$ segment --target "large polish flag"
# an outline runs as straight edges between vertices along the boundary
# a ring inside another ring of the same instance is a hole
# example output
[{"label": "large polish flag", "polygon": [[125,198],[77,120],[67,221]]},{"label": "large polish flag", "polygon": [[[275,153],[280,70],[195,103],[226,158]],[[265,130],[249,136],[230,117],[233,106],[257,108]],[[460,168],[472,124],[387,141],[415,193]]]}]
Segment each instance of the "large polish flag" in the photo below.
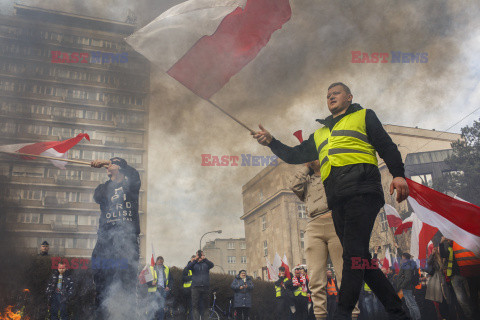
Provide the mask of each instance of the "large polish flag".
[{"label": "large polish flag", "polygon": [[[410,194],[407,200],[420,220],[425,224],[438,228],[446,238],[452,239],[463,247],[468,249],[478,255],[480,255],[480,207],[470,203],[456,199],[408,179],[407,178]],[[415,221],[412,227],[415,228]]]},{"label": "large polish flag", "polygon": [[384,210],[386,214],[387,221],[390,228],[395,228],[399,227],[402,223],[402,220],[396,209],[392,206],[388,204],[385,204],[384,206]]},{"label": "large polish flag", "polygon": [[290,270],[287,257],[285,253],[284,256],[282,260],[280,261],[282,262],[281,266],[285,268],[285,274],[288,279],[292,278],[291,277],[290,274]]},{"label": "large polish flag", "polygon": [[[84,138],[90,141],[90,136],[86,133],[82,133],[73,138],[61,141],[50,141],[34,143],[29,143],[6,145],[0,146],[0,151],[11,153],[19,153],[35,155],[47,156],[51,157],[67,159],[67,151],[69,150],[77,144]],[[67,162],[58,160],[50,160],[54,165],[64,170]],[[36,158],[34,157],[21,156],[22,159],[30,160]]]},{"label": "large polish flag", "polygon": [[427,246],[439,229],[433,226],[423,222],[419,219],[415,213],[412,213],[412,226],[411,239],[410,254],[416,259],[420,260],[423,268],[427,255]]},{"label": "large polish flag", "polygon": [[189,0],[169,9],[147,25],[130,36],[126,40],[133,48],[165,71],[171,76],[202,98],[208,99],[225,85],[230,79],[234,75],[257,56],[261,49],[265,47],[274,32],[282,27],[291,18],[291,10],[289,0]]}]

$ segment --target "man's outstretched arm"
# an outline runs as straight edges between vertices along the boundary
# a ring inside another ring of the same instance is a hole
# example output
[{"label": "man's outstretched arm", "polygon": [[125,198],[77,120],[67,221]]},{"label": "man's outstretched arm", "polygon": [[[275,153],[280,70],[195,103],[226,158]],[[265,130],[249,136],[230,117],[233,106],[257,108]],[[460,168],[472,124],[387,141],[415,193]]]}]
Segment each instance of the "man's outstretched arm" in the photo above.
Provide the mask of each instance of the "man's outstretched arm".
[{"label": "man's outstretched arm", "polygon": [[258,131],[252,136],[262,145],[267,146],[271,149],[274,154],[287,163],[292,164],[300,164],[318,160],[318,156],[313,135],[314,134],[310,135],[309,139],[302,142],[301,144],[294,147],[290,147],[277,140],[261,125],[259,125],[260,131]]}]

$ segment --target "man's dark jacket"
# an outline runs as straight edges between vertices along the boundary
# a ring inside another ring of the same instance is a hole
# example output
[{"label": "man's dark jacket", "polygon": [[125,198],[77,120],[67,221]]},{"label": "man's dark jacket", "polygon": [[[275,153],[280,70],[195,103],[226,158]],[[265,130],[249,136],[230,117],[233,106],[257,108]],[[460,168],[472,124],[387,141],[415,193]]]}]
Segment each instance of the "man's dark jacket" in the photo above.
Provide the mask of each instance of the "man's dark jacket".
[{"label": "man's dark jacket", "polygon": [[400,269],[397,280],[397,290],[412,290],[414,289],[414,285],[413,281],[414,279],[415,273],[418,273],[418,268],[417,270],[416,262],[412,260],[408,260],[404,262],[403,262]]},{"label": "man's dark jacket", "polygon": [[[345,198],[354,195],[371,193],[378,195],[379,200],[384,202],[383,189],[381,183],[381,176],[378,167],[372,164],[365,164],[361,163],[339,167],[332,166],[330,174],[324,182],[325,190],[327,197],[328,204],[330,209]],[[386,163],[389,170],[393,177],[404,177],[404,167],[401,156],[396,144],[392,140],[373,111],[367,108],[366,113],[366,129],[369,142],[375,149]],[[299,164],[319,160],[319,157],[314,139],[314,134],[311,134],[308,140],[303,141],[300,145],[294,147],[290,147],[273,138],[269,146],[274,154],[287,163],[292,164]],[[331,130],[344,116],[363,109],[359,104],[351,104],[345,113],[335,118],[331,115],[325,119],[317,121]]]},{"label": "man's dark jacket", "polygon": [[200,287],[198,286],[208,287],[210,283],[209,270],[214,267],[213,263],[207,259],[197,262],[197,260],[188,263],[187,268],[192,270],[192,287]]}]

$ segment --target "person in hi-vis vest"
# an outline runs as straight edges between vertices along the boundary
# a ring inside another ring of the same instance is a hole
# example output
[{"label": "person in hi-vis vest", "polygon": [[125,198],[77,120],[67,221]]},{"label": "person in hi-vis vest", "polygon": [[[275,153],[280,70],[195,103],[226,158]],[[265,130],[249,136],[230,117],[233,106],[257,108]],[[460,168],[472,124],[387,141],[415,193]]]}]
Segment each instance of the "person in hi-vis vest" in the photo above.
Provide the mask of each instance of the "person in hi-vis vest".
[{"label": "person in hi-vis vest", "polygon": [[191,269],[188,268],[188,263],[193,262],[197,256],[193,255],[192,255],[190,260],[187,262],[187,266],[183,269],[182,276],[183,287],[182,289],[184,297],[185,305],[185,313],[187,317],[188,320],[192,320],[193,318],[192,305],[191,293],[192,279],[193,274]]},{"label": "person in hi-vis vest", "polygon": [[150,304],[150,310],[154,310],[154,319],[159,320],[163,320],[165,316],[165,304],[167,297],[170,293],[171,289],[173,286],[173,280],[168,266],[164,265],[164,260],[162,256],[157,257],[155,266],[150,266],[150,271],[153,277],[153,281],[147,282],[148,289],[148,293]]},{"label": "person in hi-vis vest", "polygon": [[382,302],[391,319],[409,319],[402,309],[401,301],[390,283],[378,268],[366,268],[372,266],[369,248],[369,242],[375,219],[380,209],[385,204],[380,172],[378,168],[377,152],[385,162],[393,178],[390,188],[390,195],[397,191],[396,201],[400,202],[406,199],[409,193],[403,161],[397,146],[387,133],[373,110],[363,108],[358,104],[352,103],[353,97],[348,86],[342,83],[333,83],[328,87],[327,104],[331,115],[324,119],[318,121],[322,126],[311,135],[309,139],[294,147],[287,146],[276,139],[260,124],[260,131],[251,134],[259,143],[270,148],[274,154],[287,163],[298,164],[319,160],[321,177],[325,188],[328,206],[332,211],[332,216],[336,233],[343,247],[343,262],[342,283],[339,293],[339,301],[334,319],[350,319],[355,305],[358,300],[363,281],[365,280]]}]

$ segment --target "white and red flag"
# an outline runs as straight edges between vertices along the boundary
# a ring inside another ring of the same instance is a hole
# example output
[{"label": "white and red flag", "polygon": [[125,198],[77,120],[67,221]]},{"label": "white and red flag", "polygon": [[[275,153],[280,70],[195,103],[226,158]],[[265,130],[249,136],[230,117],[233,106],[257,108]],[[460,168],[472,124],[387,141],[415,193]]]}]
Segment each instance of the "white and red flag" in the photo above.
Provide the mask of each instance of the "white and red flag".
[{"label": "white and red flag", "polygon": [[409,217],[402,221],[402,222],[397,228],[394,233],[394,235],[398,235],[403,233],[404,232],[405,232],[412,227],[414,216],[414,214],[411,214]]},{"label": "white and red flag", "polygon": [[421,261],[423,267],[427,257],[427,247],[429,243],[433,237],[439,230],[435,227],[430,225],[420,220],[415,213],[412,213],[412,228],[411,237],[410,254],[416,259]]},{"label": "white and red flag", "polygon": [[388,224],[390,228],[395,228],[399,227],[402,223],[402,220],[396,209],[392,206],[388,204],[385,204],[384,207]]},{"label": "white and red flag", "polygon": [[[45,142],[29,143],[6,145],[0,146],[0,151],[11,153],[19,153],[35,155],[42,156],[46,156],[67,159],[67,151],[69,150],[77,144],[84,138],[90,141],[90,136],[86,133],[82,133],[73,138],[61,141],[49,141]],[[67,162],[58,160],[50,160],[54,165],[64,170]],[[24,159],[35,159],[34,157],[20,156]]]},{"label": "white and red flag", "polygon": [[269,257],[265,257],[266,261],[266,265],[268,273],[268,279],[271,281],[277,281],[278,279],[278,275],[277,271],[279,270],[275,271],[274,269],[268,258]]},{"label": "white and red flag", "polygon": [[[408,199],[410,205],[418,217],[423,223],[439,229],[445,237],[453,240],[463,247],[468,249],[477,255],[480,255],[480,207],[470,203],[456,199],[408,179],[407,180],[410,192]],[[412,227],[415,228],[415,222]]]},{"label": "white and red flag", "polygon": [[291,17],[291,8],[288,0],[189,0],[169,9],[147,25],[130,36],[126,40],[133,48],[185,86],[199,96],[207,100],[227,83],[232,77],[257,56],[261,49],[265,47],[273,33],[282,27]]},{"label": "white and red flag", "polygon": [[284,254],[284,256],[282,260],[280,261],[282,262],[281,266],[285,268],[285,274],[288,279],[291,279],[289,266],[288,264],[288,260],[286,254]]}]

